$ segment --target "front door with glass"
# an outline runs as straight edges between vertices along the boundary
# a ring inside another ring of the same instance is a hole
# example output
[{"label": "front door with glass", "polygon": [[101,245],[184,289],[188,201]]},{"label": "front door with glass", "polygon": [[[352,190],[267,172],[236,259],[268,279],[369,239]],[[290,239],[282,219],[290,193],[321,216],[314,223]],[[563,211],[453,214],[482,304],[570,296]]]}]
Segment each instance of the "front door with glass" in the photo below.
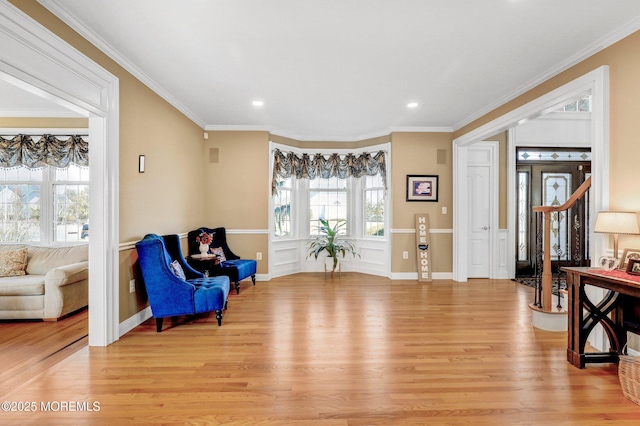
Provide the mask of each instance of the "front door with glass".
[{"label": "front door with glass", "polygon": [[[535,249],[538,230],[533,210],[533,206],[561,206],[590,174],[590,162],[591,156],[589,150],[549,150],[518,148],[517,173],[518,195],[517,221],[516,276],[534,276],[536,256]],[[585,226],[588,222],[588,193],[586,198],[581,200],[572,208],[565,212],[558,212],[552,216],[551,243],[552,268],[555,272],[559,266],[588,264],[589,257],[587,235]]]}]

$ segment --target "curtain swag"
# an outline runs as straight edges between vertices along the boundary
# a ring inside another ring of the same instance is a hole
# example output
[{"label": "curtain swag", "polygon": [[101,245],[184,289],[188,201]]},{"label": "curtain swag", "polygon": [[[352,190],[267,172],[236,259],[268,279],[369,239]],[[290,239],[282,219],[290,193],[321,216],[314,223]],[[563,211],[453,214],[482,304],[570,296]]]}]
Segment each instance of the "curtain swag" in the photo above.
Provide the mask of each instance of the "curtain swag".
[{"label": "curtain swag", "polygon": [[0,136],[0,167],[5,168],[24,166],[30,169],[34,169],[49,166],[60,168],[65,168],[72,164],[82,167],[89,167],[88,143],[79,136],[71,136],[66,140],[61,140],[49,134],[42,135],[36,143],[29,135],[20,134],[11,139],[6,139]]},{"label": "curtain swag", "polygon": [[318,178],[326,179],[336,177],[343,179],[350,176],[358,178],[365,176],[374,176],[379,173],[382,178],[385,192],[387,188],[386,171],[386,157],[384,151],[379,151],[373,155],[369,153],[363,153],[357,156],[350,153],[341,158],[337,153],[331,154],[326,158],[321,154],[310,155],[305,153],[300,155],[290,152],[284,153],[277,149],[274,153],[274,162],[272,184],[272,195],[276,195],[276,185],[277,177],[288,178],[292,176],[298,179],[306,178],[312,180]]}]

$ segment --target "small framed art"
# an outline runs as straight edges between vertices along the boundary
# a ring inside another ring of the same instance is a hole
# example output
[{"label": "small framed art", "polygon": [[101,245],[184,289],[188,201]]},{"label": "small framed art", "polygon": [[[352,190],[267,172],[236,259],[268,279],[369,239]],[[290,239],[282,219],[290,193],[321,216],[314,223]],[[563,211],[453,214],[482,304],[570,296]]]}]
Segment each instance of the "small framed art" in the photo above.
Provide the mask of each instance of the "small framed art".
[{"label": "small framed art", "polygon": [[438,202],[438,175],[407,175],[407,190],[406,201],[425,201]]},{"label": "small framed art", "polygon": [[640,275],[640,259],[630,259],[628,262],[627,266],[626,271],[628,274],[636,275]]},{"label": "small framed art", "polygon": [[640,249],[636,249],[626,248],[628,249],[624,249],[623,254],[620,260],[619,267],[620,270],[626,270],[628,264],[630,260],[640,260]]}]

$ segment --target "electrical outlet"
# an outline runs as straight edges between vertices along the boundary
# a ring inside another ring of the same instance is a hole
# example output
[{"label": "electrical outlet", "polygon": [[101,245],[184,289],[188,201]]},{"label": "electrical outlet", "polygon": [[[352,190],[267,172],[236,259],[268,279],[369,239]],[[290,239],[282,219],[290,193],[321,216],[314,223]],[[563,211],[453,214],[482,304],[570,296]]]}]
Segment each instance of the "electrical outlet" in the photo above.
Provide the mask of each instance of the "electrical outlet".
[{"label": "electrical outlet", "polygon": [[407,259],[409,258],[409,254],[408,251],[403,251],[402,255],[403,259]]},{"label": "electrical outlet", "polygon": [[129,283],[129,291],[130,293],[134,293],[135,291],[135,279],[131,279]]},{"label": "electrical outlet", "polygon": [[444,206],[442,208],[442,214],[447,214],[447,208],[448,207]]},{"label": "electrical outlet", "polygon": [[262,252],[257,252],[256,255],[256,260],[262,260]]}]

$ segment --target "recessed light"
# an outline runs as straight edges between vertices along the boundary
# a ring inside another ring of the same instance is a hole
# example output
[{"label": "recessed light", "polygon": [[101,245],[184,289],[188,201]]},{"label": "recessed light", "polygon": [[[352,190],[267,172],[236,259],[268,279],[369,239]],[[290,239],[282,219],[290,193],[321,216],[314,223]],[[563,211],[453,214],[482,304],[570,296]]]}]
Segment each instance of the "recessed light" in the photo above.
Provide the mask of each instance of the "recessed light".
[{"label": "recessed light", "polygon": [[264,102],[260,100],[256,100],[252,102],[253,105],[257,107],[260,107],[264,105]]},{"label": "recessed light", "polygon": [[415,108],[419,105],[418,104],[417,102],[412,102],[406,105],[408,106],[406,107],[411,108]]}]

